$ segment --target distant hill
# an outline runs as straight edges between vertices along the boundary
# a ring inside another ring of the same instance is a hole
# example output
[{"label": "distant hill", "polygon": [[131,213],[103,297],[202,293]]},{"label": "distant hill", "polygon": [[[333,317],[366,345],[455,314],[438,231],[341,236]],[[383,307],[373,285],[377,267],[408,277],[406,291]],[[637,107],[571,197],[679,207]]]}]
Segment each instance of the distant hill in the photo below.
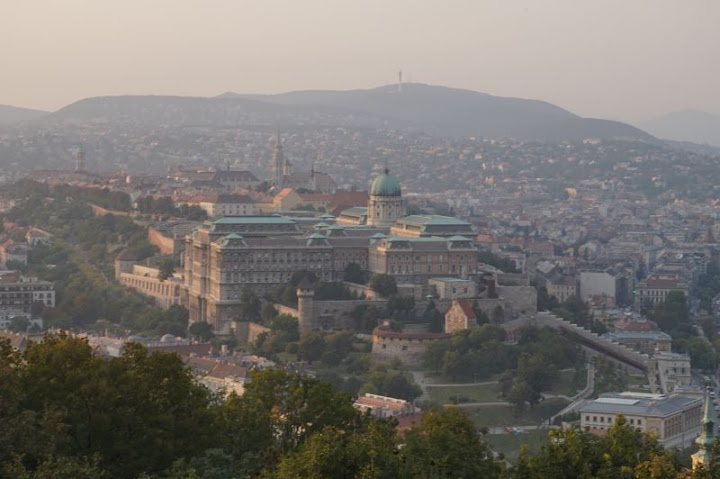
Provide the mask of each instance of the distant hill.
[{"label": "distant hill", "polygon": [[720,146],[720,115],[694,110],[683,110],[670,113],[636,125],[641,128],[662,139]]},{"label": "distant hill", "polygon": [[49,113],[45,111],[22,108],[6,105],[0,105],[0,124],[6,125],[9,124],[18,123],[40,117]]},{"label": "distant hill", "polygon": [[[287,106],[238,97],[211,98],[147,95],[149,96],[124,96],[94,97],[80,100],[36,121],[42,124],[64,123],[131,124],[141,126],[182,126],[231,127],[250,124],[257,125],[310,124],[314,122],[321,124],[336,124],[345,121],[354,121],[358,123],[378,121],[377,119],[367,119],[368,115],[359,115],[326,107]],[[349,114],[352,118],[347,120]]]},{"label": "distant hill", "polygon": [[428,133],[446,136],[476,136],[488,138],[508,137],[547,140],[594,138],[620,138],[653,140],[652,136],[632,126],[620,122],[582,118],[566,110],[542,101],[499,97],[472,91],[420,84],[406,84],[400,93],[395,85],[365,90],[337,91],[300,91],[275,95],[249,95],[228,93],[212,98],[157,96],[127,96],[87,98],[42,118],[40,122],[69,122],[132,123],[140,125],[188,125],[229,127],[247,124],[260,125],[312,125],[376,126],[419,129]]},{"label": "distant hill", "polygon": [[333,91],[300,91],[274,95],[245,95],[234,93],[225,93],[218,98],[243,98],[284,105],[333,107],[375,115],[401,123],[426,129],[430,133],[453,136],[510,137],[541,139],[574,139],[591,137],[608,138],[628,138],[650,140],[651,136],[637,128],[621,122],[582,118],[564,109],[543,101],[500,97],[474,91],[414,83],[403,85],[401,93],[395,84],[367,90]]}]

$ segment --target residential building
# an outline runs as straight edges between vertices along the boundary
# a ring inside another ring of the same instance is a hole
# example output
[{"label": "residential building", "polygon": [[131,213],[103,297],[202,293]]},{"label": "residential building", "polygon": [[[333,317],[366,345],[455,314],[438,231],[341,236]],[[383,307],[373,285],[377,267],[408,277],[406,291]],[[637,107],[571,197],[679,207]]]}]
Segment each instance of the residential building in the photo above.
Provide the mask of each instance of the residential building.
[{"label": "residential building", "polygon": [[224,194],[212,193],[194,197],[188,200],[186,204],[197,205],[207,213],[209,217],[238,216],[249,216],[255,214],[255,202],[248,195],[232,194]]},{"label": "residential building", "polygon": [[18,242],[11,239],[8,239],[0,245],[0,262],[4,268],[7,268],[9,264],[27,265],[28,257],[28,244],[23,242]]},{"label": "residential building", "polygon": [[676,277],[651,277],[637,284],[636,290],[637,294],[637,298],[636,307],[646,303],[653,305],[662,303],[670,292],[677,291],[681,292],[687,297],[689,294],[689,286],[683,279]]},{"label": "residential building", "polygon": [[54,285],[52,282],[40,280],[35,277],[25,276],[17,271],[0,271],[0,311],[6,311],[5,316],[19,314],[31,314],[33,303],[40,303],[44,306],[51,307],[55,307],[55,294]]}]

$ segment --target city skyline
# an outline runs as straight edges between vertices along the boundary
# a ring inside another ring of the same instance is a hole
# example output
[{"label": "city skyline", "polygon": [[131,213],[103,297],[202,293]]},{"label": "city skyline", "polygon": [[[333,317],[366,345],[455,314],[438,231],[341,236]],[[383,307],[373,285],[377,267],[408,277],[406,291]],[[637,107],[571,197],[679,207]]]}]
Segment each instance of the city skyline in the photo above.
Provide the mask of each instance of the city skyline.
[{"label": "city skyline", "polygon": [[429,2],[340,2],[336,3],[275,1],[259,3],[220,1],[208,6],[184,1],[143,3],[132,1],[109,5],[83,0],[44,4],[41,16],[36,5],[6,4],[1,22],[5,40],[0,47],[5,67],[0,86],[0,103],[52,111],[85,97],[133,94],[213,96],[226,92],[269,93],[310,89],[344,90],[366,88],[395,83],[400,69],[404,80],[475,90],[499,96],[530,98],[547,101],[583,116],[635,121],[648,119],[674,110],[697,109],[720,114],[720,99],[713,90],[719,68],[712,60],[720,47],[714,24],[720,13],[720,5],[707,1],[684,4],[666,1],[580,3],[563,0],[547,2],[456,2],[451,5]]}]

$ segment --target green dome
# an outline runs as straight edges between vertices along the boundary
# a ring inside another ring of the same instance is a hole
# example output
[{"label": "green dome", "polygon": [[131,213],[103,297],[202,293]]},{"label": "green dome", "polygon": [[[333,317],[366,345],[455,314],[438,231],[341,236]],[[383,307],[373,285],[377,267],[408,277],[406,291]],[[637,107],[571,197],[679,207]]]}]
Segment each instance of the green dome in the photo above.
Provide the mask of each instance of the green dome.
[{"label": "green dome", "polygon": [[401,188],[397,179],[393,176],[389,174],[389,170],[386,168],[383,173],[382,173],[375,178],[371,186],[370,191],[370,196],[398,197],[401,196]]}]

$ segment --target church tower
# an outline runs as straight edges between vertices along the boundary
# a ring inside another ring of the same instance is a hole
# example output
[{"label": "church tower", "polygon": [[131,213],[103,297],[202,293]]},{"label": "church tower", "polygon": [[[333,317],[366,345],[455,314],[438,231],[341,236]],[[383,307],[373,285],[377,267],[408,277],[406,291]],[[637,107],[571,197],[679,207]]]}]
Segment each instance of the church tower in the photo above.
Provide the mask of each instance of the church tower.
[{"label": "church tower", "polygon": [[396,178],[388,173],[390,172],[386,167],[383,172],[374,179],[370,189],[367,216],[367,223],[369,226],[390,227],[400,218],[405,216],[405,204],[402,197],[400,184]]},{"label": "church tower", "polygon": [[699,446],[699,450],[692,455],[692,466],[694,472],[700,467],[709,467],[711,458],[711,451],[715,438],[715,433],[714,429],[715,417],[713,409],[713,402],[707,389],[705,396],[704,412],[702,422],[703,431],[695,442]]},{"label": "church tower", "polygon": [[85,169],[85,155],[84,151],[81,146],[80,148],[79,146],[77,153],[76,151],[75,164],[75,172],[83,172]]},{"label": "church tower", "polygon": [[279,131],[276,135],[276,140],[272,160],[272,173],[273,177],[272,180],[275,187],[279,190],[284,187],[284,178],[288,176],[292,175],[292,163],[284,156],[280,134]]}]

